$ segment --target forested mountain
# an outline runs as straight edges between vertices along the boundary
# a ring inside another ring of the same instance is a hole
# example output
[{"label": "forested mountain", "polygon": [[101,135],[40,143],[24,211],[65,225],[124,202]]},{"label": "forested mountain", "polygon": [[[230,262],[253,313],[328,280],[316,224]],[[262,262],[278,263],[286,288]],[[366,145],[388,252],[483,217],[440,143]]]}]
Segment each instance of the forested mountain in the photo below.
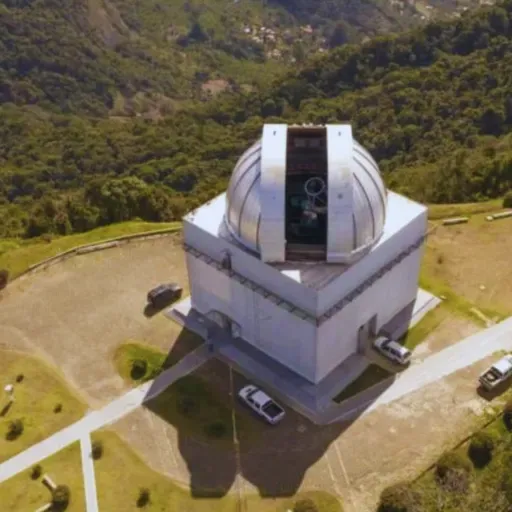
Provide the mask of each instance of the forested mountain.
[{"label": "forested mountain", "polygon": [[[287,68],[303,61],[307,56],[347,42],[384,32],[395,31],[421,23],[422,15],[406,0],[246,0],[69,0],[64,3],[55,0],[0,0],[0,103],[31,104],[56,111],[106,117],[145,114],[153,118],[168,115],[192,98],[205,99],[221,90],[260,89]],[[470,3],[477,0],[461,0]]]},{"label": "forested mountain", "polygon": [[0,109],[0,236],[35,236],[48,232],[64,233],[89,229],[97,225],[137,217],[152,220],[171,220],[224,188],[236,158],[260,132],[263,121],[352,122],[356,138],[376,155],[389,185],[422,201],[440,202],[471,201],[500,196],[512,186],[512,136],[508,135],[512,124],[512,0],[495,7],[487,7],[453,22],[437,23],[401,35],[381,37],[360,45],[346,45],[314,58],[298,71],[291,72],[265,89],[224,94],[206,102],[190,104],[159,121],[139,117],[118,119],[80,117],[33,105],[19,106],[5,103]]}]

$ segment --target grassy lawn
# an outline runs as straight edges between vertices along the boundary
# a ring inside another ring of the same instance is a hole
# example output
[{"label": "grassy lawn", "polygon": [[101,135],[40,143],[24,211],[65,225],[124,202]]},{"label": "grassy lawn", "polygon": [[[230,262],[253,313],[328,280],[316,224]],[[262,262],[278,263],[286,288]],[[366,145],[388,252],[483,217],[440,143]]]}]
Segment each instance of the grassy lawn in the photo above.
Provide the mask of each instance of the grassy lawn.
[{"label": "grassy lawn", "polygon": [[362,374],[350,384],[338,395],[334,399],[335,402],[339,403],[365,390],[391,376],[392,374],[386,370],[375,364],[370,364]]},{"label": "grassy lawn", "polygon": [[39,463],[42,469],[41,477],[36,480],[31,479],[31,469],[22,472],[10,479],[0,484],[0,509],[4,512],[32,512],[51,501],[51,494],[42,482],[42,477],[45,473],[58,485],[67,485],[70,490],[70,502],[66,512],[85,512],[85,502],[81,463],[80,448],[78,443],[74,443],[61,451]]},{"label": "grassy lawn", "polygon": [[[86,407],[78,398],[69,391],[64,380],[57,371],[36,358],[15,352],[7,351],[0,351],[0,359],[2,363],[2,372],[0,376],[1,395],[0,400],[0,461],[4,461],[79,419],[84,414]],[[10,422],[18,419],[23,421],[24,429],[21,435],[13,440],[7,440],[6,436]],[[13,384],[15,401],[9,408],[7,397],[3,390],[7,384]],[[54,412],[56,405],[60,403],[62,408],[60,412]],[[23,380],[17,384],[17,376],[23,376]]]},{"label": "grassy lawn", "polygon": [[448,317],[453,314],[448,306],[443,302],[434,309],[430,311],[414,326],[401,338],[400,342],[405,346],[412,351],[417,346],[424,341],[427,336],[440,326],[440,324]]},{"label": "grassy lawn", "polygon": [[[101,459],[95,461],[95,467],[100,511],[112,511],[135,512],[142,509],[137,508],[136,502],[141,488],[147,488],[150,493],[150,502],[143,510],[150,512],[178,511],[189,512],[235,512],[239,510],[235,496],[231,495],[221,498],[193,498],[188,491],[177,485],[173,481],[149,468],[128,445],[123,442],[116,434],[107,429],[94,433],[93,438],[103,441],[104,453]],[[244,511],[249,512],[285,512],[298,500],[305,497],[312,499],[317,505],[321,512],[343,512],[339,503],[332,495],[321,492],[312,492],[298,495],[288,499],[263,499],[258,496],[252,495],[245,497]]]},{"label": "grassy lawn", "polygon": [[36,239],[18,240],[19,239],[0,240],[0,268],[8,269],[12,277],[18,275],[32,265],[41,261],[78,246],[136,233],[171,228],[178,230],[181,226],[180,222],[166,223],[154,223],[133,221],[115,224],[95,229],[91,231],[62,237],[56,237],[48,242],[40,238]]},{"label": "grassy lawn", "polygon": [[[203,342],[202,338],[192,332],[187,330],[183,330],[180,335],[179,347],[174,348],[170,354],[166,354],[148,345],[135,341],[129,341],[119,346],[115,352],[114,357],[114,364],[119,374],[128,382],[137,382],[141,383],[156,377],[159,373],[175,364],[187,354],[200,346]],[[137,372],[133,365],[136,360],[145,362],[146,370]]]}]

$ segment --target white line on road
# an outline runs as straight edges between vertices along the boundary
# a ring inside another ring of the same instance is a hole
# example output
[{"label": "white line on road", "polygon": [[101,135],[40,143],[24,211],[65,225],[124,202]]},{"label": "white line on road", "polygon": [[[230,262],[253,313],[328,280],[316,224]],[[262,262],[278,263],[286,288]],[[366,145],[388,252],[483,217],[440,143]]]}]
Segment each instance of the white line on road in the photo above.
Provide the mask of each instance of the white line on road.
[{"label": "white line on road", "polygon": [[83,474],[84,478],[84,485],[86,504],[86,512],[99,512],[97,497],[96,483],[92,453],[92,445],[89,433],[83,435],[80,441]]}]

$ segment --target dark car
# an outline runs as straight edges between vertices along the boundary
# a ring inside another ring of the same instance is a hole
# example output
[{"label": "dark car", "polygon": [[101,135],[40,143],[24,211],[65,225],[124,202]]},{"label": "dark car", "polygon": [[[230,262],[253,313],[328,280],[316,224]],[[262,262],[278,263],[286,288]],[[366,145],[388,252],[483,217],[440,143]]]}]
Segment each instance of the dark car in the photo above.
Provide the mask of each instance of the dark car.
[{"label": "dark car", "polygon": [[156,309],[161,308],[172,302],[173,302],[181,298],[183,288],[176,283],[169,283],[167,284],[162,284],[148,292],[147,299],[151,306]]}]

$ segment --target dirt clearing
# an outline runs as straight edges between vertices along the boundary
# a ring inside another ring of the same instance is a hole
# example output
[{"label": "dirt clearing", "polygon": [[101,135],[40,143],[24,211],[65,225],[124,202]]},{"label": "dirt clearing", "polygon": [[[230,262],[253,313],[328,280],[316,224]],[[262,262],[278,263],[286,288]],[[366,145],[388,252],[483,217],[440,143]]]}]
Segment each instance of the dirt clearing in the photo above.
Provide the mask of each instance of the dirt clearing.
[{"label": "dirt clearing", "polygon": [[113,359],[116,348],[122,343],[131,340],[149,344],[168,353],[182,329],[160,313],[150,318],[144,315],[147,290],[163,282],[176,281],[184,287],[184,295],[188,294],[188,283],[184,255],[178,234],[166,237],[127,244],[120,247],[72,258],[42,271],[13,282],[3,293],[0,304],[0,346],[35,353],[60,368],[66,377],[92,406],[100,406],[120,395],[127,386],[114,368]]}]

